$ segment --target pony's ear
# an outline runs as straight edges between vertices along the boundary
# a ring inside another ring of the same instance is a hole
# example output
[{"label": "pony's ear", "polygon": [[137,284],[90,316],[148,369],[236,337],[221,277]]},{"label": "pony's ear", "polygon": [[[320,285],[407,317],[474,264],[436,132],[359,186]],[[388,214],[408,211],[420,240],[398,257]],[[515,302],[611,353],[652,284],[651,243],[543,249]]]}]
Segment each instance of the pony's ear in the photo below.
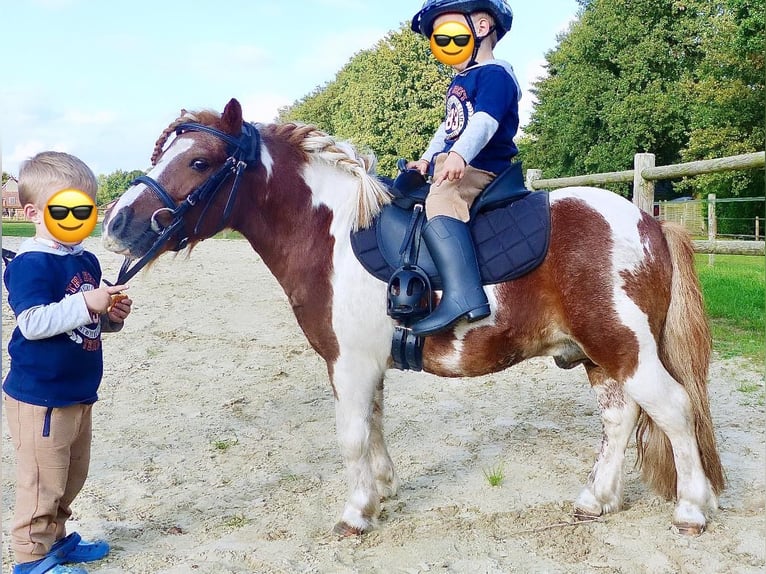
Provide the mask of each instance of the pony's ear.
[{"label": "pony's ear", "polygon": [[242,111],[241,106],[237,99],[233,98],[227,103],[221,118],[221,128],[224,132],[238,137],[242,129]]}]

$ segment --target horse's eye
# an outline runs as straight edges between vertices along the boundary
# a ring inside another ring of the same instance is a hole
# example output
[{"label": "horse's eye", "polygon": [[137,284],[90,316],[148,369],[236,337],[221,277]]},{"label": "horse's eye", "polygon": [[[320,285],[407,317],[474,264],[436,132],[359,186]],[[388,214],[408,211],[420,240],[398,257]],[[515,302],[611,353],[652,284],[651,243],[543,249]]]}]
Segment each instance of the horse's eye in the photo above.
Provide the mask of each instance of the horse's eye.
[{"label": "horse's eye", "polygon": [[204,172],[209,168],[209,164],[207,160],[201,159],[196,159],[191,162],[190,166],[195,170],[200,172]]}]

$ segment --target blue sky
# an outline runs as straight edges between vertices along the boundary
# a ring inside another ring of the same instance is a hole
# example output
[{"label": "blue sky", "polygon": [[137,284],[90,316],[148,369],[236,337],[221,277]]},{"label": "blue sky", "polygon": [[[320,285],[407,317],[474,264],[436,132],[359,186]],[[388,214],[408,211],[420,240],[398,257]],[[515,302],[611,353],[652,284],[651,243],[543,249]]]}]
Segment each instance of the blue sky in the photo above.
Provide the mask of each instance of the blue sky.
[{"label": "blue sky", "polygon": [[[279,107],[291,104],[332,79],[356,52],[372,47],[391,30],[396,30],[420,8],[423,0],[209,0],[112,2],[108,0],[12,0],[4,3],[3,14],[0,96],[2,136],[2,170],[17,175],[19,162],[40,151],[51,149],[75,154],[89,164],[96,174],[108,174],[116,170],[147,169],[155,139],[181,109],[221,109],[232,96],[242,102],[246,120],[272,122]],[[543,0],[536,2],[510,0],[515,15],[513,29],[497,46],[495,55],[512,63],[525,92],[533,80],[543,72],[544,54],[555,46],[557,35],[565,31],[578,12],[576,0]],[[522,125],[528,120],[532,99],[526,92],[521,107]]]}]

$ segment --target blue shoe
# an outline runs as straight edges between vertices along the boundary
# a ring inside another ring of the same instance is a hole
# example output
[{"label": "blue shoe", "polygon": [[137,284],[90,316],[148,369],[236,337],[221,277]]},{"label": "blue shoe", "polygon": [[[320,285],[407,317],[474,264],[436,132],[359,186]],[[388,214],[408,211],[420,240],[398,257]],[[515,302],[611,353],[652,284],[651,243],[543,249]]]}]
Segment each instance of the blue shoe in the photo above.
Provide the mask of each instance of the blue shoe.
[{"label": "blue shoe", "polygon": [[86,570],[76,567],[62,566],[67,561],[67,557],[77,546],[81,540],[80,534],[73,533],[57,542],[51,549],[46,556],[36,561],[21,563],[14,565],[12,572],[14,574],[42,574],[46,573],[55,574],[87,574]]},{"label": "blue shoe", "polygon": [[[110,550],[110,546],[106,541],[100,540],[88,542],[81,540],[66,554],[65,563],[82,563],[100,560],[106,556]],[[58,541],[52,546],[51,551],[55,550],[69,538],[69,536]]]}]

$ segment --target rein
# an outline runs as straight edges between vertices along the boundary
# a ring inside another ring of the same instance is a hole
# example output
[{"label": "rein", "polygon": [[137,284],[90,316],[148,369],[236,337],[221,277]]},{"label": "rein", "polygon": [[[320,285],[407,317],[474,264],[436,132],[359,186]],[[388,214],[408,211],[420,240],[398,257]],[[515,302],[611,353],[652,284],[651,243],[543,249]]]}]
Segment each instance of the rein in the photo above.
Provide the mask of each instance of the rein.
[{"label": "rein", "polygon": [[[193,131],[211,134],[228,144],[229,156],[220,168],[178,205],[160,183],[147,175],[138,176],[130,185],[143,184],[147,186],[165,206],[153,212],[151,219],[151,232],[157,236],[150,249],[130,267],[134,260],[126,255],[115,284],[124,284],[141,270],[172,238],[177,237],[176,244],[171,250],[178,251],[188,246],[189,236],[184,225],[184,216],[189,209],[201,203],[205,203],[192,234],[197,234],[219,189],[233,176],[234,178],[223,213],[221,222],[214,234],[225,228],[233,210],[242,175],[247,169],[255,167],[258,163],[260,155],[260,135],[255,125],[243,122],[241,136],[236,138],[217,129],[202,124],[190,122],[179,125],[176,129],[176,136]],[[163,212],[169,213],[173,219],[169,225],[163,227],[156,217]],[[106,284],[112,286],[110,282],[103,280]]]}]

